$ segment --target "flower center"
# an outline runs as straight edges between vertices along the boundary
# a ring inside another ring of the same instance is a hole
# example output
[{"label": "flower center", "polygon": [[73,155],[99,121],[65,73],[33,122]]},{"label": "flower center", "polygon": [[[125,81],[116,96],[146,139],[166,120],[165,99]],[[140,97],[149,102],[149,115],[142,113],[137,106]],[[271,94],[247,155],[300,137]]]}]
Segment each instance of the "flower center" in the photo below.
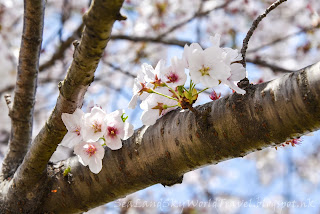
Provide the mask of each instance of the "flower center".
[{"label": "flower center", "polygon": [[96,121],[95,121],[93,125],[92,126],[94,130],[94,133],[101,132],[101,124]]},{"label": "flower center", "polygon": [[173,83],[177,81],[178,80],[178,76],[176,74],[172,73],[171,73],[166,77],[170,80],[167,82],[172,83]]},{"label": "flower center", "polygon": [[79,137],[80,135],[80,128],[76,128],[73,132],[75,132]]},{"label": "flower center", "polygon": [[86,150],[86,152],[90,157],[95,154],[97,149],[96,148],[94,145],[90,144],[88,144]]},{"label": "flower center", "polygon": [[116,128],[112,127],[108,127],[109,136],[113,138],[114,137],[117,135],[118,131]]},{"label": "flower center", "polygon": [[200,72],[202,76],[209,75],[209,73],[210,67],[204,67],[204,65],[202,65],[202,68],[198,71]]}]

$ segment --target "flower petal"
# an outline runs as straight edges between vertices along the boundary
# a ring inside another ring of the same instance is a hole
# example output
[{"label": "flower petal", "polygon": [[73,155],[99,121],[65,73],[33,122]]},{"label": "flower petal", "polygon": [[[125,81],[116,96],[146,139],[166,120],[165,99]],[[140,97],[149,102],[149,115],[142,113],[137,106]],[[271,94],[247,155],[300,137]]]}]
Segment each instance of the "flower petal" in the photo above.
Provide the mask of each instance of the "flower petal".
[{"label": "flower petal", "polygon": [[121,148],[122,146],[122,140],[121,142],[120,138],[116,137],[112,139],[110,138],[107,139],[106,137],[106,145],[112,150],[117,150]]},{"label": "flower petal", "polygon": [[125,123],[124,131],[125,131],[124,137],[123,140],[125,140],[132,136],[134,132],[134,127],[133,125],[129,123]]},{"label": "flower petal", "polygon": [[102,169],[102,159],[96,158],[98,157],[95,157],[91,158],[91,159],[89,163],[89,167],[90,171],[96,174],[98,174]]}]

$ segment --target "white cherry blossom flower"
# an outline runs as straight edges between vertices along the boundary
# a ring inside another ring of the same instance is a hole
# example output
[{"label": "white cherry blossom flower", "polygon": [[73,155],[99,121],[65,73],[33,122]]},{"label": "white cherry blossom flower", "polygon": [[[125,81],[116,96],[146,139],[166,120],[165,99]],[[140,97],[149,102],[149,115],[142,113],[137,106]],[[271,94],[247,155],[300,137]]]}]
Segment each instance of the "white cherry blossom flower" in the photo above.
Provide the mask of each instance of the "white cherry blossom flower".
[{"label": "white cherry blossom flower", "polygon": [[171,66],[165,69],[163,74],[165,81],[170,87],[174,88],[178,86],[184,85],[187,79],[186,73],[185,72],[185,68],[183,60],[176,58],[178,57],[173,57],[171,60]]},{"label": "white cherry blossom flower", "polygon": [[83,130],[82,128],[84,113],[81,109],[77,108],[74,112],[73,114],[63,113],[62,113],[61,117],[68,131],[61,142],[61,145],[67,147],[72,148],[83,140]]},{"label": "white cherry blossom flower", "polygon": [[242,57],[240,53],[236,50],[229,48],[224,48],[227,54],[226,59],[227,63],[230,63],[230,67],[231,71],[230,72],[231,76],[224,80],[221,80],[223,84],[227,85],[228,86],[235,91],[240,94],[244,94],[247,92],[246,91],[238,87],[235,83],[235,81],[239,81],[246,77],[247,75],[246,71],[242,64],[237,62],[238,61],[242,60]]},{"label": "white cherry blossom flower", "polygon": [[[242,58],[242,57],[238,50],[229,48],[223,48],[223,50],[226,54],[225,58],[224,60],[226,64],[230,66],[230,76],[225,79],[226,78],[221,78],[220,81],[224,84],[228,86],[235,91],[240,94],[245,94],[246,92],[235,84],[235,81],[239,81],[246,77],[246,71],[242,64],[237,62],[243,59]],[[220,35],[216,33],[214,37],[210,36],[211,43],[216,47],[220,47]]]},{"label": "white cherry blossom flower", "polygon": [[[177,108],[177,101],[162,96],[157,94],[151,94],[149,97],[140,104],[140,108],[144,110],[141,116],[142,123],[145,125],[151,125],[155,124],[157,119],[158,119],[167,113],[176,108]],[[172,97],[172,93],[166,88],[162,88],[158,91],[164,94]],[[171,106],[175,106],[176,107],[171,107]]]},{"label": "white cherry blossom flower", "polygon": [[228,86],[235,91],[240,94],[244,95],[246,92],[246,91],[238,87],[235,83],[235,81],[239,81],[246,77],[246,72],[242,64],[238,63],[233,63],[235,64],[231,64],[231,73],[230,77],[225,80],[222,80],[222,83]]},{"label": "white cherry blossom flower", "polygon": [[219,85],[219,80],[226,79],[230,76],[230,66],[226,64],[224,60],[225,60],[226,54],[222,49],[214,46],[215,47],[210,47],[204,50],[195,50],[192,54],[189,60],[189,66],[190,76],[194,83],[200,83],[207,87],[213,87]]},{"label": "white cherry blossom flower", "polygon": [[101,171],[102,167],[102,160],[104,156],[105,151],[103,147],[97,142],[81,142],[81,143],[75,146],[74,149],[74,153],[78,156],[79,160],[80,163],[85,166],[89,165],[89,167],[90,171],[96,174],[97,174]]},{"label": "white cherry blossom flower", "polygon": [[138,74],[134,81],[133,91],[133,95],[128,105],[128,108],[134,109],[137,103],[139,96],[141,100],[142,100],[146,99],[149,95],[150,94],[142,90],[145,88],[155,88],[158,83],[159,85],[161,81],[160,77],[162,74],[164,68],[164,64],[165,64],[164,60],[160,60],[157,65],[155,69],[150,65],[146,63],[143,63],[141,67],[142,69],[138,71]]},{"label": "white cherry blossom flower", "polygon": [[118,110],[109,114],[105,117],[105,121],[104,121],[106,125],[104,136],[105,140],[105,143],[110,149],[115,150],[119,149],[122,147],[122,143],[121,139],[125,140],[132,136],[134,129],[132,125],[125,121],[124,123],[121,117],[123,113],[123,110]]},{"label": "white cherry blossom flower", "polygon": [[91,110],[91,111],[92,112],[85,114],[84,118],[83,133],[83,140],[87,142],[94,142],[98,140],[99,138],[103,137],[104,131],[106,127],[106,124],[104,123],[104,119],[106,115],[106,113],[100,108],[96,106],[94,106]]},{"label": "white cherry blossom flower", "polygon": [[144,63],[145,71],[145,78],[146,82],[153,84],[155,88],[161,85],[162,81],[161,78],[163,75],[165,67],[165,59],[164,61],[163,59],[159,61],[154,69],[153,68],[151,65],[145,64]]}]

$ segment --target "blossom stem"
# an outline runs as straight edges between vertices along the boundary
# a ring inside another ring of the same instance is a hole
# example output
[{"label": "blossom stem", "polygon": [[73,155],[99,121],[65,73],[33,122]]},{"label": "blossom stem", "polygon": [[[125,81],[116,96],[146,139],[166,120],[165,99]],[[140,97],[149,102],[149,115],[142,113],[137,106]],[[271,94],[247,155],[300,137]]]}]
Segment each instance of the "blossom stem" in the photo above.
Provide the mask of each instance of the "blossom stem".
[{"label": "blossom stem", "polygon": [[176,95],[179,100],[180,98],[179,94],[174,91],[176,90],[174,90],[169,86],[166,84],[164,85],[171,90],[175,95],[175,97]]},{"label": "blossom stem", "polygon": [[203,92],[208,89],[210,89],[208,87],[202,90],[195,95],[197,95]]},{"label": "blossom stem", "polygon": [[170,99],[174,100],[178,102],[178,100],[177,99],[166,95],[153,90],[152,89],[152,93],[159,94],[157,95],[163,96]]},{"label": "blossom stem", "polygon": [[178,105],[175,105],[171,106],[166,106],[166,108],[170,108],[180,106]]}]

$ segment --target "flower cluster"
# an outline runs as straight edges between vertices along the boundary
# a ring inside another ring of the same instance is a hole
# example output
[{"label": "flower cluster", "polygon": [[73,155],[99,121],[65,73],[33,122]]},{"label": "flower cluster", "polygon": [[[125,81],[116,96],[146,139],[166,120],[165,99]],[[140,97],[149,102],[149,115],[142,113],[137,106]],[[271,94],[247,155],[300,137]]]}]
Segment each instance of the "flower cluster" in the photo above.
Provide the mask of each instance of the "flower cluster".
[{"label": "flower cluster", "polygon": [[[303,140],[299,138],[301,137],[296,137],[298,138],[294,138],[286,141],[282,144],[281,143],[280,147],[284,147],[288,145],[292,145],[290,146],[294,147],[297,145],[300,145],[302,141]],[[275,149],[277,150],[278,147],[276,145]]]},{"label": "flower cluster", "polygon": [[[139,96],[142,101],[140,106],[143,111],[141,118],[144,125],[153,125],[157,119],[173,109],[180,107],[183,109],[192,109],[192,104],[198,99],[198,94],[206,90],[211,87],[214,87],[222,83],[226,85],[239,94],[246,94],[245,90],[238,87],[234,82],[240,80],[246,77],[246,70],[240,62],[242,58],[238,51],[230,48],[220,48],[220,35],[217,34],[213,37],[209,37],[212,43],[211,47],[204,49],[197,43],[193,43],[189,46],[185,45],[182,59],[175,57],[171,59],[171,65],[167,68],[163,59],[159,61],[155,68],[145,63],[142,66],[142,70],[138,72],[137,78],[134,81],[133,96],[129,104],[129,108],[135,108]],[[190,81],[190,85],[188,89],[184,87],[187,77],[184,69],[189,69]],[[200,83],[207,88],[199,92],[195,89],[195,85]],[[210,99],[217,99],[221,96],[216,95]]]},{"label": "flower cluster", "polygon": [[79,157],[79,162],[86,166],[88,165],[90,170],[94,173],[99,173],[102,168],[102,159],[104,156],[104,150],[103,146],[106,146],[113,150],[121,149],[122,145],[122,140],[126,140],[132,135],[134,130],[132,125],[126,122],[127,117],[124,117],[123,110],[118,110],[109,114],[105,113],[100,107],[94,106],[89,113],[85,113],[80,109],[77,108],[73,114],[62,113],[62,119],[68,131],[62,140],[61,145],[66,147],[73,148],[75,154]]}]

